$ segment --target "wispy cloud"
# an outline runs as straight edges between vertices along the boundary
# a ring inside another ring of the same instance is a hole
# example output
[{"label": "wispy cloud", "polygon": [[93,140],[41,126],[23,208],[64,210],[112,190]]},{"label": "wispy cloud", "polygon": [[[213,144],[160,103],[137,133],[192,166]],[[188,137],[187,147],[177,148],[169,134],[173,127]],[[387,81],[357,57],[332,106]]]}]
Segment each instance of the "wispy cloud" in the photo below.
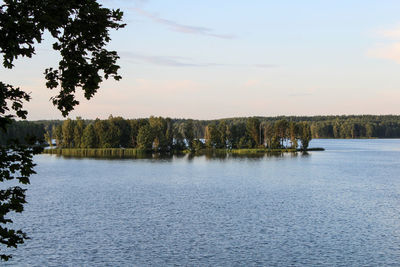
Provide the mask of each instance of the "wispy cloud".
[{"label": "wispy cloud", "polygon": [[382,37],[390,39],[393,39],[400,40],[400,26],[398,26],[391,29],[388,29],[379,31],[379,33]]},{"label": "wispy cloud", "polygon": [[254,67],[263,68],[275,68],[279,66],[275,64],[274,64],[254,64]]},{"label": "wispy cloud", "polygon": [[397,43],[385,44],[379,44],[369,50],[367,53],[368,56],[375,58],[385,59],[393,61],[400,63],[400,42],[395,42]]},{"label": "wispy cloud", "polygon": [[[288,93],[288,96],[291,97],[306,97],[313,96],[317,93],[318,89],[316,88],[308,88],[306,89],[295,89],[295,90]],[[291,90],[286,90],[289,91]]]},{"label": "wispy cloud", "polygon": [[176,67],[199,67],[214,66],[219,65],[214,63],[196,63],[191,59],[186,57],[174,56],[164,56],[146,55],[130,52],[120,52],[121,58],[134,63],[138,63],[143,62],[158,65]]},{"label": "wispy cloud", "polygon": [[118,5],[125,4],[129,4],[129,6],[133,6],[131,5],[138,6],[143,6],[145,4],[149,2],[149,0],[102,0],[99,2],[110,4],[108,3],[116,4],[120,4]]},{"label": "wispy cloud", "polygon": [[129,62],[138,64],[141,63],[147,63],[155,65],[174,67],[244,67],[267,68],[276,68],[280,66],[273,64],[230,64],[214,62],[198,62],[191,58],[178,56],[167,56],[151,55],[147,55],[140,53],[131,52],[125,51],[121,51],[123,52],[119,52],[121,59]]},{"label": "wispy cloud", "polygon": [[311,96],[312,94],[308,92],[303,92],[305,93],[293,93],[287,95],[290,97],[302,97]]},{"label": "wispy cloud", "polygon": [[132,10],[141,15],[148,18],[157,23],[168,26],[171,29],[177,32],[179,32],[187,34],[193,34],[209,36],[217,38],[226,39],[230,39],[237,38],[233,35],[229,34],[219,34],[215,33],[212,29],[204,27],[186,25],[178,23],[178,22],[160,17],[159,15],[148,12],[143,9],[139,7],[134,7],[136,8],[132,8]]},{"label": "wispy cloud", "polygon": [[165,80],[143,79],[139,78],[134,80],[134,86],[141,90],[142,92],[146,92],[146,96],[148,92],[160,94],[161,93],[160,97],[162,98],[166,97],[172,93],[192,93],[200,90],[201,86],[198,82],[192,80],[184,79],[169,79]]},{"label": "wispy cloud", "polygon": [[389,60],[394,61],[400,64],[400,26],[392,28],[378,31],[378,35],[388,40],[381,42],[377,43],[371,48],[367,51],[367,55],[370,57]]}]

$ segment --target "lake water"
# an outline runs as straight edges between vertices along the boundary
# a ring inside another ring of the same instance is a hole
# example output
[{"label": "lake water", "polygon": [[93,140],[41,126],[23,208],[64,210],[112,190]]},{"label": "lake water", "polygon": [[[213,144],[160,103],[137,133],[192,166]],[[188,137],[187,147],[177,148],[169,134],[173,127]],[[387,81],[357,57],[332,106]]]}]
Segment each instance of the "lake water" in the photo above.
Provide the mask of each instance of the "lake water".
[{"label": "lake water", "polygon": [[75,159],[44,155],[36,156],[38,174],[33,176],[27,193],[28,203],[24,212],[15,217],[15,226],[23,228],[32,239],[12,252],[15,257],[5,265],[14,266],[160,266],[170,265],[201,266],[400,266],[400,140],[313,140],[311,146],[327,148],[324,152],[255,158],[232,157],[224,159],[200,157],[188,158],[124,160]]}]

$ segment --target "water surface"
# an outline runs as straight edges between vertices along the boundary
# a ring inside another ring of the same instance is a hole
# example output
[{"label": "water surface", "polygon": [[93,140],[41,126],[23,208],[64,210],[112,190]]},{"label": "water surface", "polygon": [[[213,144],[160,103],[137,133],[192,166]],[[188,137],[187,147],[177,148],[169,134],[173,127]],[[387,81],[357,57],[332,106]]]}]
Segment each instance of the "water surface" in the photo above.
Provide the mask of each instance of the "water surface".
[{"label": "water surface", "polygon": [[255,158],[235,157],[211,159],[207,157],[127,160],[77,159],[45,155],[36,156],[38,174],[32,177],[27,196],[29,202],[24,213],[15,217],[15,225],[24,229],[32,239],[13,251],[14,257],[7,266],[155,266],[174,265],[209,266],[398,266],[400,259],[400,140],[312,140],[312,147],[325,147],[325,152],[311,152],[307,155],[297,154]]}]

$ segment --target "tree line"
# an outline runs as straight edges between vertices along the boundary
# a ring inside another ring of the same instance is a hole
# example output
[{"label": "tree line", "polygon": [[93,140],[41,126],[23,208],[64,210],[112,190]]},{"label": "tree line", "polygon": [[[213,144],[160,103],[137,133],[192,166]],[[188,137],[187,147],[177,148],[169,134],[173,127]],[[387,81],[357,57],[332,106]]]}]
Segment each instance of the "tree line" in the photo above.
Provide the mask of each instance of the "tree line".
[{"label": "tree line", "polygon": [[351,139],[360,138],[400,138],[400,120],[394,120],[385,118],[383,119],[375,119],[369,118],[358,117],[354,118],[344,119],[338,118],[331,120],[311,122],[311,128],[312,134],[314,138],[353,138]]},{"label": "tree line", "polygon": [[45,129],[44,125],[39,123],[28,121],[13,121],[7,127],[6,131],[0,131],[0,145],[7,145],[11,143],[16,143],[26,145],[24,144],[29,144],[35,141],[42,143],[44,140]]},{"label": "tree line", "polygon": [[[274,123],[280,120],[286,120],[296,122],[306,122],[310,125],[311,129],[312,138],[395,138],[400,138],[400,116],[396,115],[343,115],[339,116],[288,116],[266,117],[255,117],[263,123]],[[235,123],[246,122],[248,118],[243,117],[241,118],[233,118],[223,119],[227,124]],[[199,121],[204,126],[210,123],[210,121]],[[216,123],[222,120],[214,120]]]},{"label": "tree line", "polygon": [[[206,147],[221,148],[252,148],[262,146],[273,148],[289,147],[301,144],[298,126],[305,123],[310,126],[311,138],[400,138],[400,116],[388,115],[379,116],[371,115],[359,115],[357,116],[317,116],[307,117],[291,116],[240,118],[233,118],[214,120],[194,120],[153,117],[145,119],[126,119],[111,116],[106,120],[84,120],[80,118],[73,120],[14,121],[9,127],[7,133],[0,133],[0,144],[5,144],[11,139],[16,139],[21,143],[25,143],[26,137],[30,138],[34,137],[38,140],[45,138],[49,141],[55,139],[59,147],[72,148],[78,147],[83,148],[97,148],[120,147],[139,148],[148,150],[155,149],[161,151],[180,150],[188,148],[197,149]],[[278,132],[282,122],[287,130]]]}]

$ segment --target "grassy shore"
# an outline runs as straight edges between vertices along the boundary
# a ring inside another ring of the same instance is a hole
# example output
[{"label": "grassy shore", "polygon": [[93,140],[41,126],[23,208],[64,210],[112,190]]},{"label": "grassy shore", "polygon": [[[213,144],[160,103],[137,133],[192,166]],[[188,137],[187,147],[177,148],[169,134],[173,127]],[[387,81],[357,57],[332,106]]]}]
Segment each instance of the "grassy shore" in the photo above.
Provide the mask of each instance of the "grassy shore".
[{"label": "grassy shore", "polygon": [[150,154],[143,150],[131,148],[127,149],[117,148],[89,148],[85,149],[75,148],[64,148],[60,149],[54,148],[46,149],[42,152],[45,154],[53,154],[66,156],[77,157],[122,157],[120,158],[127,157],[138,157]]},{"label": "grassy shore", "polygon": [[[126,149],[122,148],[91,148],[87,149],[75,148],[64,148],[60,149],[56,148],[49,149],[45,149],[42,154],[49,154],[60,155],[70,157],[114,158],[145,158],[151,156],[153,153],[139,149],[131,148]],[[254,149],[202,149],[194,154],[200,155],[212,153],[219,154],[245,155],[264,154],[285,153],[289,153],[304,152],[298,149],[275,149],[258,148]],[[323,151],[323,148],[310,148],[305,151]],[[191,153],[188,149],[182,153],[186,154]]]}]

